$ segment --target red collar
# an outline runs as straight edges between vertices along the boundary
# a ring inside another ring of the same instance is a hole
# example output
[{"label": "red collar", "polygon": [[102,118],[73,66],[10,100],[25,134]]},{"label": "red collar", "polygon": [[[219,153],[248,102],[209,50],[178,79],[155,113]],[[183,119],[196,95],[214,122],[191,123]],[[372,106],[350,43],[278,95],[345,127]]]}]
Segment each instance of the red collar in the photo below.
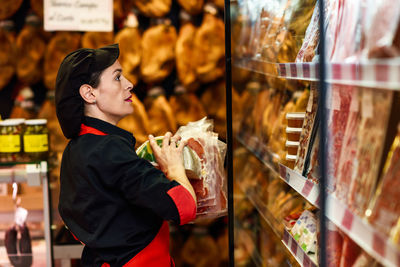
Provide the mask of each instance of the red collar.
[{"label": "red collar", "polygon": [[105,133],[92,127],[82,124],[81,123],[81,127],[80,131],[79,136],[87,134],[102,135],[109,135]]}]

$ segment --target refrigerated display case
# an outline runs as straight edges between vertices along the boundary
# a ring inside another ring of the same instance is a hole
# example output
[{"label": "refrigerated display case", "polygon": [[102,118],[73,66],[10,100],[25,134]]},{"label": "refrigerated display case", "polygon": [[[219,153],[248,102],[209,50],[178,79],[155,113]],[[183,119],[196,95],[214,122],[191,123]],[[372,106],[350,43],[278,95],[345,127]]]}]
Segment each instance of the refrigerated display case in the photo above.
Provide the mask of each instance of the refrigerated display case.
[{"label": "refrigerated display case", "polygon": [[230,12],[231,50],[232,88],[228,88],[232,97],[233,153],[233,170],[234,190],[241,193],[234,194],[234,216],[238,221],[250,208],[243,209],[240,198],[246,199],[254,212],[253,216],[264,222],[268,229],[259,228],[243,241],[243,234],[238,233],[244,226],[234,225],[234,241],[236,248],[245,242],[256,266],[283,266],[281,262],[271,262],[259,240],[262,235],[278,238],[273,245],[281,251],[287,261],[302,266],[400,266],[400,251],[398,235],[400,213],[397,208],[400,202],[393,196],[397,194],[398,138],[397,129],[400,119],[399,105],[400,75],[399,45],[400,27],[400,11],[397,3],[390,1],[371,2],[359,0],[355,1],[287,0],[259,1],[229,1]]}]

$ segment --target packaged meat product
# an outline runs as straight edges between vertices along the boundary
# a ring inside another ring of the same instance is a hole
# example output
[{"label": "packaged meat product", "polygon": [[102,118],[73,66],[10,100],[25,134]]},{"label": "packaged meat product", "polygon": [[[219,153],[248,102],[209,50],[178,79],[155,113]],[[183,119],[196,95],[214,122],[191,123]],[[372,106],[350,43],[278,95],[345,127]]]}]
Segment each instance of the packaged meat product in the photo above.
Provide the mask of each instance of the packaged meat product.
[{"label": "packaged meat product", "polygon": [[363,88],[361,96],[361,117],[360,126],[357,133],[357,138],[356,173],[352,178],[350,186],[349,206],[358,214],[363,215],[372,196],[380,170],[379,170],[386,133],[390,110],[392,103],[393,91],[376,90],[367,88]]},{"label": "packaged meat product", "polygon": [[337,197],[345,203],[347,203],[349,194],[350,185],[357,167],[355,159],[356,158],[357,150],[358,139],[357,134],[360,124],[361,119],[360,104],[361,94],[361,90],[357,88],[353,88],[351,91],[351,100],[348,119],[342,142],[342,148],[339,163],[337,174],[336,185],[336,189],[335,193]]},{"label": "packaged meat product", "polygon": [[348,118],[350,110],[352,87],[343,85],[332,85],[329,91],[331,94],[330,98],[327,104],[330,110],[329,114],[328,123],[328,136],[329,134],[328,143],[328,177],[327,186],[329,190],[334,191],[336,186],[336,180],[342,146],[344,133],[346,128]]},{"label": "packaged meat product", "polygon": [[170,12],[172,1],[170,0],[133,0],[134,5],[138,8],[141,13],[148,17],[162,17],[166,15]]},{"label": "packaged meat product", "polygon": [[253,81],[255,82],[250,82],[246,84],[246,87],[244,91],[241,95],[241,104],[242,102],[240,113],[242,117],[240,118],[241,124],[240,128],[241,134],[248,133],[252,133],[254,130],[254,120],[252,116],[248,116],[247,114],[251,114],[255,104],[256,103],[258,94],[261,89],[261,85],[259,82]]},{"label": "packaged meat product", "polygon": [[310,92],[306,109],[306,111],[302,127],[302,132],[300,136],[298,153],[297,154],[297,160],[294,169],[299,172],[303,174],[306,160],[308,154],[311,149],[310,143],[312,139],[312,135],[313,129],[318,107],[318,93],[316,83],[311,83],[310,88]]},{"label": "packaged meat product", "polygon": [[366,38],[365,53],[368,58],[379,58],[396,57],[400,55],[400,29],[399,25],[400,19],[399,13],[400,13],[400,0],[383,0],[381,1],[365,0],[368,7],[366,16],[364,20]]},{"label": "packaged meat product", "polygon": [[197,77],[196,68],[196,64],[197,50],[195,50],[195,46],[194,39],[197,29],[191,21],[189,15],[181,12],[180,16],[182,25],[181,26],[176,44],[175,51],[175,57],[176,63],[177,73],[179,80],[187,89],[187,90],[194,91],[198,88],[199,84]]},{"label": "packaged meat product", "polygon": [[195,34],[194,43],[195,50],[198,55],[196,58],[196,71],[198,78],[202,83],[206,83],[214,81],[224,76],[225,66],[225,28],[223,20],[217,17],[217,10],[208,4],[206,4],[204,8],[205,12],[201,26],[198,29]]},{"label": "packaged meat product", "polygon": [[283,92],[279,90],[271,89],[269,91],[270,96],[266,106],[264,110],[253,114],[253,116],[259,117],[262,113],[262,126],[261,139],[264,143],[268,143],[270,145],[269,141],[273,141],[271,137],[274,129],[274,127],[278,120],[281,114],[281,105],[285,96]]},{"label": "packaged meat product", "polygon": [[288,127],[286,129],[287,140],[290,141],[297,141],[297,143],[300,139],[300,135],[302,131],[302,128],[298,128]]},{"label": "packaged meat product", "polygon": [[201,13],[201,12],[203,8],[204,0],[178,0],[179,5],[187,12],[190,14],[195,15]]},{"label": "packaged meat product", "polygon": [[315,253],[317,249],[317,218],[314,214],[307,210],[305,210],[292,228],[291,233],[294,238],[305,252],[308,253],[310,252]]},{"label": "packaged meat product", "polygon": [[343,244],[340,262],[340,267],[352,267],[355,262],[359,256],[362,250],[361,249],[353,240],[346,235],[345,234],[343,240]]},{"label": "packaged meat product", "polygon": [[160,82],[166,78],[173,70],[175,63],[175,45],[177,38],[176,29],[166,21],[162,23],[148,28],[143,34],[141,42],[142,58],[140,69],[143,80],[147,83],[155,83]]},{"label": "packaged meat product", "polygon": [[399,245],[400,243],[400,217],[397,221],[397,222],[393,228],[391,230],[390,234],[390,238],[395,244]]},{"label": "packaged meat product", "polygon": [[296,160],[297,158],[297,154],[298,148],[300,143],[295,141],[286,141],[286,145],[287,151],[289,155],[292,155],[296,156]]},{"label": "packaged meat product", "polygon": [[336,48],[336,42],[340,27],[341,17],[341,12],[343,8],[344,0],[330,0],[328,1],[324,1],[326,11],[325,14],[324,27],[325,25],[325,36],[326,40],[325,42],[326,46],[325,51],[327,59],[331,60]]},{"label": "packaged meat product", "polygon": [[34,103],[34,93],[30,87],[27,87],[19,88],[19,86],[16,86],[15,90],[19,92],[14,102],[14,106],[11,112],[10,117],[11,118],[18,118],[33,119],[37,116],[37,112],[36,108],[37,108]]},{"label": "packaged meat product", "polygon": [[172,133],[176,131],[177,127],[176,119],[174,115],[170,105],[166,98],[165,94],[165,90],[161,87],[153,87],[148,93],[148,94],[144,101],[144,105],[147,112],[150,124],[150,133],[156,136],[164,135],[168,131],[172,132]]},{"label": "packaged meat product", "polygon": [[141,50],[141,37],[140,32],[138,28],[138,23],[136,15],[130,12],[125,22],[125,26],[116,34],[114,42],[119,44],[119,48],[121,52],[118,58],[124,72],[124,76],[134,85],[138,83],[139,79],[140,72]]},{"label": "packaged meat product", "polygon": [[[315,123],[312,132],[312,136],[310,140],[309,149],[309,156],[307,156],[304,166],[304,168],[303,175],[307,177],[309,179],[316,183],[318,183],[319,180],[321,176],[320,169],[319,157],[320,135],[320,130],[319,123]],[[316,122],[318,121],[317,119]]]},{"label": "packaged meat product", "polygon": [[332,222],[328,221],[327,220],[326,239],[326,263],[328,267],[339,267],[342,255],[343,241],[343,237],[339,230]]},{"label": "packaged meat product", "polygon": [[4,0],[1,2],[0,9],[0,20],[3,20],[8,18],[14,15],[14,14],[20,7],[23,2],[23,0]]},{"label": "packaged meat product", "polygon": [[4,21],[0,26],[0,58],[2,59],[0,63],[0,90],[4,88],[11,80],[15,72],[16,58],[15,36],[14,27],[14,23],[11,21]]},{"label": "packaged meat product", "polygon": [[[263,112],[269,107],[272,112],[273,108],[271,108],[275,105],[272,103],[274,97],[273,94],[272,90],[268,90],[268,89],[264,87],[258,93],[256,101],[254,107],[252,111],[251,116],[254,121],[254,129],[252,133],[253,135],[254,136],[258,138],[258,140],[263,141],[263,130],[264,132],[263,125]],[[270,123],[272,123],[271,120]]]},{"label": "packaged meat product", "polygon": [[[218,135],[212,131],[213,126],[211,121],[204,118],[202,120],[188,123],[188,125],[180,127],[177,132],[183,139],[188,142],[187,146],[184,150],[184,164],[186,172],[196,194],[197,200],[197,219],[218,217],[226,214],[227,205],[226,192],[226,175],[223,167],[226,150],[226,145],[218,140]],[[137,149],[138,156],[146,159],[152,162],[156,165],[149,143],[145,142],[142,146]],[[158,146],[162,144],[162,137],[157,137]]]},{"label": "packaged meat product", "polygon": [[[343,1],[341,13],[341,20],[339,26],[337,30],[336,48],[333,52],[331,60],[335,62],[351,61],[355,61],[359,59],[363,48],[365,36],[363,36],[363,31],[361,30],[362,24],[362,20],[364,0],[354,0],[348,1]],[[371,36],[371,33],[367,34]],[[370,6],[367,8],[371,8]]]},{"label": "packaged meat product", "polygon": [[187,124],[191,121],[196,121],[206,116],[206,113],[204,109],[202,104],[198,98],[194,93],[188,93],[185,88],[186,87],[180,86],[176,86],[174,90],[174,94],[170,96],[169,102],[174,115],[175,115],[178,126],[182,126]]},{"label": "packaged meat product", "polygon": [[286,113],[287,124],[289,128],[290,127],[298,128],[303,126],[303,122],[305,117],[305,113],[303,112],[288,112],[290,113]]},{"label": "packaged meat product", "polygon": [[317,1],[309,24],[306,31],[302,46],[299,51],[296,58],[296,62],[311,62],[314,57],[317,53],[317,47],[319,43],[319,38],[320,34],[319,29],[319,2]]},{"label": "packaged meat product", "polygon": [[394,227],[397,221],[400,217],[400,202],[398,193],[400,172],[400,131],[399,131],[394,141],[386,161],[385,167],[378,187],[375,193],[375,195],[370,205],[370,209],[367,213],[369,222],[375,226],[379,231],[389,235],[390,229]]},{"label": "packaged meat product", "polygon": [[51,90],[55,90],[55,86],[58,69],[63,59],[71,52],[79,48],[81,35],[79,33],[65,32],[57,32],[52,38],[48,44],[45,51],[44,62],[44,82],[46,87]]},{"label": "packaged meat product", "polygon": [[136,96],[137,95],[132,94],[132,104],[134,111],[133,113],[125,117],[117,123],[119,127],[133,133],[136,140],[136,147],[140,146],[143,143],[148,140],[148,136],[151,132],[151,127],[149,119],[147,113],[143,104]]},{"label": "packaged meat product", "polygon": [[[43,58],[45,54],[46,48],[46,43],[41,28],[40,20],[37,16],[33,15],[26,16],[26,23],[22,30],[20,31],[16,40],[17,55],[16,64],[16,68],[18,79],[24,83],[29,85],[36,83],[41,80],[43,73]],[[59,70],[58,69],[58,65],[55,71]]]}]

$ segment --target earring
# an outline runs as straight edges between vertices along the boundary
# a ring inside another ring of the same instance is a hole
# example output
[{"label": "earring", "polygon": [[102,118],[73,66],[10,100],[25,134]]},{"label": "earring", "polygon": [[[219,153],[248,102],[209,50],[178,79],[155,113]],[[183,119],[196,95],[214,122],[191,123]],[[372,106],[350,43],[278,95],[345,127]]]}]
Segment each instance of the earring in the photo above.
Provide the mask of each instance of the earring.
[{"label": "earring", "polygon": [[96,100],[94,100],[93,104],[96,104]]}]

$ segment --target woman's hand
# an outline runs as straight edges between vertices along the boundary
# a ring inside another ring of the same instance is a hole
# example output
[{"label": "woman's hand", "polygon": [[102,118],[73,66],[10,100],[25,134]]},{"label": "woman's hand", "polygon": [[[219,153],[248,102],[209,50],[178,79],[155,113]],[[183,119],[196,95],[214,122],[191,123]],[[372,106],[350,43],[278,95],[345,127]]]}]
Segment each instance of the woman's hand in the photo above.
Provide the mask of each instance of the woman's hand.
[{"label": "woman's hand", "polygon": [[150,134],[149,139],[150,145],[153,151],[154,156],[161,170],[165,174],[168,179],[176,181],[186,188],[191,194],[196,203],[196,196],[194,192],[193,188],[188,179],[186,175],[183,163],[183,149],[187,143],[186,141],[181,141],[179,145],[176,145],[179,140],[181,140],[180,136],[176,135],[171,137],[173,133],[167,132],[163,138],[162,147],[158,146],[154,137]]},{"label": "woman's hand", "polygon": [[180,136],[176,135],[171,137],[173,133],[167,132],[163,138],[162,147],[158,146],[155,139],[151,134],[149,137],[149,141],[152,149],[156,160],[160,168],[166,175],[170,179],[176,175],[180,175],[183,173],[185,173],[183,163],[183,149],[187,142],[181,141],[178,147],[176,144],[181,138]]}]

